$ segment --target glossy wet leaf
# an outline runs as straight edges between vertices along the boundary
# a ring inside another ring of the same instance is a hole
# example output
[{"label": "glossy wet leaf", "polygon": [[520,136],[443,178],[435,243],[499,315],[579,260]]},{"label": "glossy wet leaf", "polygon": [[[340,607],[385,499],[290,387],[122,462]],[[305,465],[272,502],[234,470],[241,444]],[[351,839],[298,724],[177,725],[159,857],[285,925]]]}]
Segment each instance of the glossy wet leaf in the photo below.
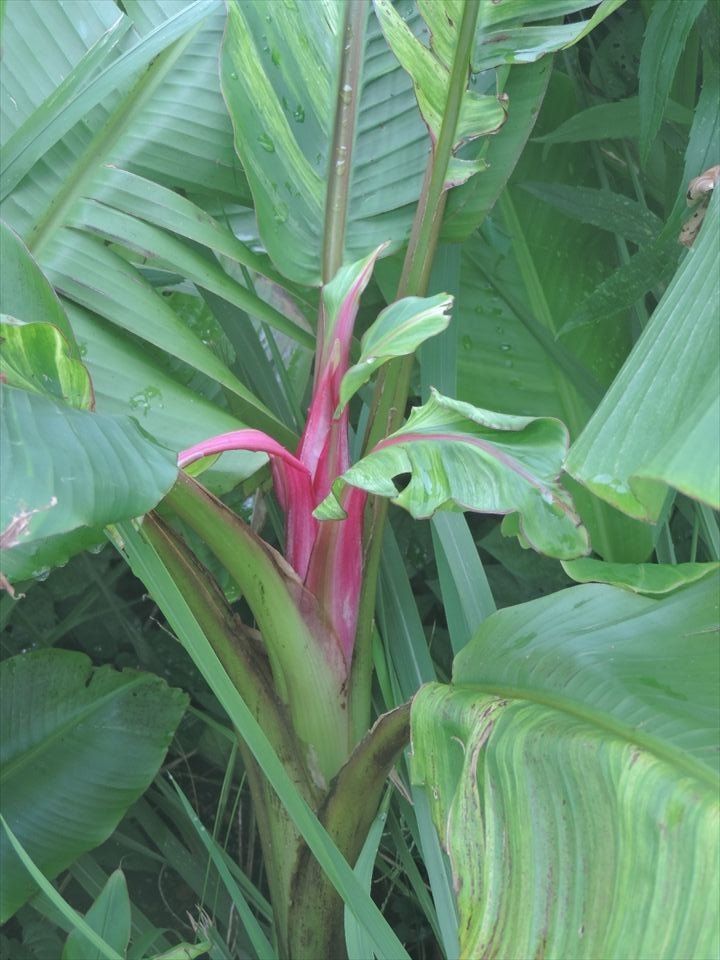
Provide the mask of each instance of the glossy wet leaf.
[{"label": "glossy wet leaf", "polygon": [[19,236],[4,221],[0,221],[0,241],[2,245],[2,256],[0,260],[0,313],[12,316],[25,323],[38,322],[53,324],[65,337],[71,356],[77,358],[78,352],[73,333],[62,305],[51,285]]},{"label": "glossy wet leaf", "polygon": [[2,455],[0,459],[2,474],[2,498],[0,502],[0,530],[3,534],[3,547],[8,549],[88,527],[96,528],[115,521],[141,515],[154,506],[171,487],[177,475],[175,455],[157,444],[129,417],[118,418],[73,409],[41,395],[10,387],[2,387]]},{"label": "glossy wet leaf", "polygon": [[[430,48],[417,38],[389,0],[375,0],[374,6],[389,46],[411,78],[421,115],[428,128],[434,146],[438,141],[448,101],[452,65],[458,41],[462,7],[446,0],[420,6],[420,11],[430,32]],[[467,89],[462,95],[458,122],[453,134],[453,150],[470,141],[498,131],[506,120],[506,111],[503,103],[495,94],[482,94]],[[446,175],[446,186],[455,186],[463,183],[474,174],[485,168],[485,160],[469,160],[452,157]]]},{"label": "glossy wet leaf", "polygon": [[[249,4],[232,1],[228,7],[228,24],[221,59],[222,87],[235,130],[235,144],[252,189],[262,241],[283,275],[310,285],[319,283],[329,178],[338,178],[348,192],[348,216],[343,261],[354,261],[388,239],[396,248],[406,240],[420,190],[429,142],[417,110],[410,82],[387,47],[374,15],[366,20],[364,37],[343,37],[343,21],[346,5],[340,0],[320,4],[311,0],[281,4],[271,0]],[[346,108],[357,118],[352,160],[331,156],[333,131],[337,112]],[[360,73],[356,87],[338,91],[337,74],[345,43],[362,45]]]}]

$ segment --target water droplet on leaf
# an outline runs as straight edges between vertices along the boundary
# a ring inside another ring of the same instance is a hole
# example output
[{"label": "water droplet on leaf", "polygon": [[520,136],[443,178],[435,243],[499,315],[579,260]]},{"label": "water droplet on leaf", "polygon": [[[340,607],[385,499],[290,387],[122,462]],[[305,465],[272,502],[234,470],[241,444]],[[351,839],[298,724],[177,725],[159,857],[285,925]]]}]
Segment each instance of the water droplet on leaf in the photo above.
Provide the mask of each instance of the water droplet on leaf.
[{"label": "water droplet on leaf", "polygon": [[271,138],[267,134],[263,134],[257,138],[259,143],[264,150],[270,153],[275,153],[275,146]]}]

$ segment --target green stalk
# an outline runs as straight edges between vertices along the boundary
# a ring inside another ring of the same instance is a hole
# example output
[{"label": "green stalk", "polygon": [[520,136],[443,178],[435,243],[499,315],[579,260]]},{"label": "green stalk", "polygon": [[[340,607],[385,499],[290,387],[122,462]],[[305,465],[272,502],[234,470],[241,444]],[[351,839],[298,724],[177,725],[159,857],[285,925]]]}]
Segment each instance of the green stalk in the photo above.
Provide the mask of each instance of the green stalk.
[{"label": "green stalk", "polygon": [[[190,609],[221,663],[230,680],[254,715],[258,717],[266,735],[303,798],[314,808],[319,801],[319,795],[303,762],[303,749],[294,732],[285,706],[275,694],[268,660],[258,638],[235,617],[214,581],[180,538],[153,513],[145,517],[141,533],[155,551],[186,600]],[[275,792],[269,784],[244,741],[239,736],[239,744],[258,819],[258,827],[278,932],[284,942],[291,897],[291,882],[303,841]]]},{"label": "green stalk", "polygon": [[260,641],[233,613],[215,582],[180,538],[155,513],[149,513],[143,521],[142,534],[155,550],[181,591],[231,681],[252,711],[263,719],[263,729],[301,792],[310,803],[318,797],[301,762],[301,748],[290,725],[285,706],[275,694],[268,659]]},{"label": "green stalk", "polygon": [[289,706],[293,727],[306,747],[304,762],[321,787],[335,775],[346,759],[349,751],[347,702],[344,693],[347,669],[338,642],[324,621],[317,605],[279,554],[262,541],[248,526],[220,501],[187,476],[182,474],[165,501],[204,541],[238,584],[256,620],[266,647],[278,696]]},{"label": "green stalk", "polygon": [[[378,808],[388,775],[409,737],[410,707],[407,703],[382,716],[359,744],[333,783],[319,812],[321,822],[349,863],[355,864]],[[342,900],[320,865],[307,847],[303,846],[292,883],[292,908],[289,915],[288,944],[292,960],[315,960],[320,957],[340,960],[346,956],[343,922]]]},{"label": "green stalk", "polygon": [[[322,274],[324,283],[329,282],[342,265],[346,228],[350,178],[359,94],[359,84],[363,61],[364,39],[369,7],[368,0],[346,0],[344,7],[344,20],[341,38],[342,44],[338,81],[339,87],[328,178],[323,244]],[[322,344],[322,336],[317,341]]]},{"label": "green stalk", "polygon": [[[396,297],[426,295],[446,202],[445,178],[452,153],[463,96],[467,87],[470,61],[480,0],[465,0],[449,84],[447,103],[438,139],[429,159]],[[353,737],[359,738],[368,727],[372,663],[372,631],[383,530],[389,504],[385,498],[373,498],[366,518],[364,574],[350,688],[350,710]],[[366,451],[398,427],[404,415],[414,357],[389,362],[380,374],[376,387],[365,444]]]}]

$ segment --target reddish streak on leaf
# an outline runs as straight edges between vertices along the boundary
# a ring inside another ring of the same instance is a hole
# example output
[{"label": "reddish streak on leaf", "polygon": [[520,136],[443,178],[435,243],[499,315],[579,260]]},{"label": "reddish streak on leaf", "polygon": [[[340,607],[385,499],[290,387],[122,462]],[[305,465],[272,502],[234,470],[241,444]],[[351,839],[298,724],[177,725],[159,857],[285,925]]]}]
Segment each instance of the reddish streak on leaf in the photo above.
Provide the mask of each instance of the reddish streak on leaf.
[{"label": "reddish streak on leaf", "polygon": [[569,515],[574,516],[573,510],[556,495],[549,486],[541,482],[529,472],[525,468],[517,459],[501,450],[497,445],[485,440],[465,434],[445,433],[418,433],[405,433],[383,439],[374,447],[373,452],[377,452],[387,447],[407,443],[429,441],[450,441],[454,443],[464,443],[481,449],[516,473],[531,486],[539,490],[544,498],[549,498]]}]

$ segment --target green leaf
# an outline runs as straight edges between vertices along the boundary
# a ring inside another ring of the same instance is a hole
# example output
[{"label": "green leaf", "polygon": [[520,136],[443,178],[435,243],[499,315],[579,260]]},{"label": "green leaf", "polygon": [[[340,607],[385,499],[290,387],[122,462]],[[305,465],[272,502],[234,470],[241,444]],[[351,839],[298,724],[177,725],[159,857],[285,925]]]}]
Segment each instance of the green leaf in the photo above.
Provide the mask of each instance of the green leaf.
[{"label": "green leaf", "polygon": [[106,55],[105,44],[113,45],[114,34],[124,32],[129,25],[115,23],[112,28],[91,47],[69,76],[29,118],[6,146],[2,158],[4,178],[3,198],[26,174],[37,160],[79,121],[83,118],[109,94],[123,88],[127,81],[140,71],[171,44],[208,15],[214,5],[214,0],[196,0],[157,29],[122,54],[92,79],[92,75],[100,57]]},{"label": "green leaf", "polygon": [[717,609],[715,584],[708,580],[657,601],[605,586],[577,587],[500,612],[485,621],[473,641],[456,657],[452,685],[428,684],[416,696],[412,711],[414,780],[425,785],[437,828],[450,856],[461,921],[461,956],[654,957],[706,958],[717,953],[718,816],[717,729],[720,721],[716,647]]},{"label": "green leaf", "polygon": [[371,377],[377,369],[391,358],[412,355],[422,343],[446,329],[449,323],[453,298],[445,293],[425,298],[407,297],[395,302],[383,310],[363,336],[361,342],[361,353],[358,362],[348,369],[342,380],[340,388],[340,409],[344,408],[350,399]]},{"label": "green leaf", "polygon": [[[412,79],[421,115],[428,127],[433,144],[437,143],[447,103],[450,86],[451,69],[458,40],[460,23],[459,8],[451,2],[422,3],[420,10],[431,35],[431,48],[415,37],[409,26],[388,0],[374,0],[374,6],[389,46]],[[483,135],[494,133],[501,128],[506,118],[506,110],[503,103],[496,95],[487,95],[467,89],[462,97],[458,121],[454,134],[453,150]],[[449,161],[446,186],[459,185],[486,166],[484,159],[467,160],[454,157]]]},{"label": "green leaf", "polygon": [[[121,955],[125,955],[130,938],[131,928],[130,902],[123,870],[118,869],[112,873],[103,889],[86,914],[85,920],[103,939]],[[75,930],[67,938],[61,960],[101,960],[105,956],[87,940],[80,931]]]},{"label": "green leaf", "polygon": [[[77,204],[67,221],[69,226],[81,229],[110,241],[119,243],[162,267],[179,273],[196,284],[220,296],[309,348],[314,347],[314,339],[310,333],[291,321],[227,274],[214,259],[200,255],[170,233],[140,219],[93,200],[85,200]],[[191,239],[204,235],[201,230],[190,231],[184,221],[192,212],[198,226],[210,219],[199,209],[185,201],[190,210],[180,209],[178,215],[166,217],[160,226],[192,234]],[[233,246],[227,238],[219,243],[215,233],[222,232],[217,227],[205,237],[222,250]],[[163,189],[158,187],[153,192],[146,189],[143,193],[152,195]],[[236,248],[235,259],[242,255]],[[253,258],[243,255],[243,262]]]},{"label": "green leaf", "polygon": [[[421,187],[429,143],[408,80],[387,46],[374,16],[365,20],[365,36],[360,27],[349,37],[342,36],[346,5],[339,0],[326,3],[265,0],[251,4],[232,2],[228,5],[228,20],[221,60],[222,86],[235,131],[235,143],[253,193],[261,238],[273,261],[285,276],[306,284],[319,284],[328,199],[328,181],[341,185],[347,197],[347,222],[341,262],[356,261],[388,239],[396,249],[406,240]],[[333,136],[336,119],[341,113],[357,132],[348,154],[333,155]],[[340,91],[338,77],[348,46],[358,54],[357,82]]]},{"label": "green leaf", "polygon": [[79,355],[72,329],[58,297],[47,279],[21,239],[4,221],[0,221],[0,243],[2,250],[0,261],[0,313],[12,316],[24,322],[42,322],[52,324],[63,334],[72,357],[77,359]]},{"label": "green leaf", "polygon": [[269,942],[238,884],[233,878],[223,858],[224,852],[215,839],[211,837],[177,783],[173,779],[173,784],[184,811],[190,820],[211,860],[217,869],[224,885],[231,897],[236,911],[247,933],[258,960],[276,960],[276,954]]},{"label": "green leaf", "polygon": [[662,221],[645,206],[639,202],[609,190],[562,184],[543,183],[529,181],[521,184],[522,188],[562,212],[565,216],[610,232],[616,233],[637,244],[643,244],[656,238],[663,226]]},{"label": "green leaf", "polygon": [[616,585],[647,596],[659,596],[673,592],[699,580],[717,574],[720,564],[715,563],[645,564],[623,564],[607,563],[591,558],[581,558],[575,560],[563,561],[562,565],[568,575],[574,580],[580,583],[596,582]]},{"label": "green leaf", "polygon": [[195,960],[204,956],[210,950],[212,945],[209,941],[203,941],[196,944],[182,943],[178,944],[161,954],[155,955],[151,960]]},{"label": "green leaf", "polygon": [[[472,71],[479,72],[499,65],[532,63],[549,54],[568,48],[576,43],[625,2],[625,0],[602,0],[589,20],[543,26],[515,26],[516,21],[544,19],[569,12],[566,4],[557,4],[555,10],[547,6],[541,13],[538,3],[517,4],[500,31],[488,32],[488,19],[481,14],[472,61]],[[573,5],[577,10],[592,5],[593,0]]]},{"label": "green leaf", "polygon": [[[574,512],[569,498],[557,481],[568,440],[566,428],[556,419],[518,417],[490,412],[433,393],[428,403],[414,409],[405,425],[385,440],[333,483],[332,492],[314,512],[321,519],[336,519],[343,514],[340,503],[344,486],[350,485],[390,499],[419,519],[444,509],[519,515],[520,531],[535,549],[555,557],[568,558],[588,552],[587,535]],[[410,481],[400,493],[392,478],[410,472]]]},{"label": "green leaf", "polygon": [[292,820],[347,905],[372,938],[379,960],[407,960],[407,954],[375,904],[370,899],[344,859],[304,800],[268,741],[267,736],[227,675],[181,593],[154,550],[130,524],[123,524],[116,544],[127,557],[135,573],[145,582],[180,640],[248,746]]},{"label": "green leaf", "polygon": [[[54,923],[62,926],[66,924],[83,932],[87,940],[97,948],[101,956],[110,960],[123,960],[117,952],[96,933],[62,896],[37,867],[11,829],[4,817],[0,813],[0,825],[10,845],[22,864],[45,897],[50,909],[46,909],[45,904],[37,907],[39,913],[49,916]],[[49,940],[56,956],[62,942],[53,931],[45,940]],[[20,921],[26,936],[28,931],[26,925]]]},{"label": "green leaf", "polygon": [[[499,215],[486,222],[479,236],[464,245],[459,306],[458,390],[460,398],[476,405],[508,413],[556,416],[566,423],[574,440],[580,433],[633,344],[629,324],[605,321],[558,342],[556,334],[573,307],[597,287],[598,279],[616,268],[616,246],[608,235],[558,214],[551,207],[511,187],[499,199]],[[589,532],[594,549],[605,558],[620,562],[645,561],[653,547],[652,531],[582,491],[569,487],[577,508]],[[582,186],[586,181],[587,158],[583,147],[561,144],[548,150],[529,143],[514,174],[520,184],[531,178]],[[539,120],[541,130],[577,109],[574,90],[564,74],[554,73]]]},{"label": "green leaf", "polygon": [[177,474],[174,454],[160,447],[130,418],[115,418],[73,409],[36,394],[5,386],[2,390],[0,465],[1,473],[0,525],[5,549],[89,527],[94,528],[122,519],[139,516],[156,505],[173,484]]},{"label": "green leaf", "polygon": [[662,117],[669,95],[677,66],[691,28],[705,5],[706,0],[684,0],[679,4],[670,0],[655,0],[647,24],[641,54],[639,72],[639,109],[640,156],[643,166],[647,161],[650,149],[659,129]]},{"label": "green leaf", "polygon": [[[214,379],[238,397],[238,407],[253,425],[288,439],[288,430],[264,408],[205,343],[182,323],[164,299],[144,281],[137,268],[88,233],[106,231],[124,253],[134,246],[157,256],[175,257],[192,278],[209,283],[265,319],[294,332],[298,328],[223,272],[213,257],[209,264],[168,230],[259,267],[257,259],[193,203],[126,171],[111,171],[106,165],[127,162],[134,171],[156,172],[200,196],[219,185],[217,172],[224,169],[221,208],[229,194],[237,199],[238,175],[229,122],[219,90],[212,45],[216,58],[224,17],[220,3],[201,1],[157,20],[143,39],[134,38],[109,64],[98,86],[83,76],[75,99],[53,98],[57,79],[75,70],[85,51],[117,22],[116,6],[86,2],[69,16],[53,2],[44,19],[31,4],[13,6],[3,63],[4,89],[8,90],[4,128],[10,131],[25,121],[53,129],[60,139],[36,161],[5,199],[2,213],[25,238],[43,270],[62,295],[91,310]],[[152,223],[123,212],[123,204],[135,209],[144,203],[147,221],[157,220],[165,234]],[[93,98],[90,114],[77,116],[76,98]],[[21,302],[4,310],[24,321],[44,318],[25,315]],[[34,36],[33,50],[16,57],[24,36]],[[139,77],[133,78],[147,58],[152,60]],[[155,389],[151,381],[141,385],[139,390]],[[298,331],[301,338],[310,343],[306,330]],[[192,45],[189,63],[183,51]],[[165,161],[174,154],[174,167]]]},{"label": "green leaf", "polygon": [[672,273],[677,265],[680,249],[675,235],[666,229],[656,239],[637,252],[604,280],[581,302],[558,331],[558,336],[562,336],[578,328],[600,323],[630,308],[650,290],[664,282]]},{"label": "green leaf", "polygon": [[[563,122],[552,131],[537,138],[538,142],[550,144],[585,141],[635,139],[639,136],[640,122],[640,102],[637,96],[618,101],[594,105],[578,112]],[[666,120],[688,126],[692,123],[692,112],[668,99],[664,115]]]},{"label": "green leaf", "polygon": [[70,356],[67,342],[59,328],[49,323],[24,323],[0,313],[0,372],[9,386],[19,387],[49,396],[76,409],[92,409],[94,402],[92,386],[88,372],[82,363]]},{"label": "green leaf", "polygon": [[[111,834],[126,810],[141,795],[155,775],[187,703],[186,694],[170,688],[156,676],[128,671],[119,673],[106,666],[95,670],[85,655],[69,651],[43,650],[11,658],[0,665],[2,726],[5,732],[2,748],[2,800],[5,819],[31,858],[47,877],[53,878],[84,852],[97,846]],[[4,923],[37,889],[19,859],[10,852],[3,838],[1,914]]]},{"label": "green leaf", "polygon": [[720,374],[720,336],[715,308],[720,294],[718,255],[720,232],[720,196],[713,196],[698,239],[689,251],[634,350],[569,455],[566,470],[596,494],[632,516],[657,520],[669,486],[715,507],[720,507],[720,457],[716,443],[720,430],[720,399],[715,388]]},{"label": "green leaf", "polygon": [[480,176],[474,177],[449,192],[441,229],[441,238],[454,242],[466,241],[490,212],[513,170],[532,130],[541,106],[552,70],[552,61],[548,58],[526,66],[511,68],[504,89],[510,104],[507,122],[495,135],[489,138],[484,156],[489,167]]},{"label": "green leaf", "polygon": [[[102,414],[129,415],[137,418],[143,428],[165,446],[177,453],[208,437],[238,429],[244,424],[216,402],[203,395],[192,382],[188,384],[179,381],[163,361],[162,355],[152,353],[141,342],[118,330],[111,324],[79,307],[69,305],[68,313],[83,351],[83,359],[92,376],[97,412]],[[205,481],[213,484],[213,489],[229,489],[258,470],[266,459],[261,455],[244,452],[234,452],[223,455],[219,463],[206,474]]]}]

